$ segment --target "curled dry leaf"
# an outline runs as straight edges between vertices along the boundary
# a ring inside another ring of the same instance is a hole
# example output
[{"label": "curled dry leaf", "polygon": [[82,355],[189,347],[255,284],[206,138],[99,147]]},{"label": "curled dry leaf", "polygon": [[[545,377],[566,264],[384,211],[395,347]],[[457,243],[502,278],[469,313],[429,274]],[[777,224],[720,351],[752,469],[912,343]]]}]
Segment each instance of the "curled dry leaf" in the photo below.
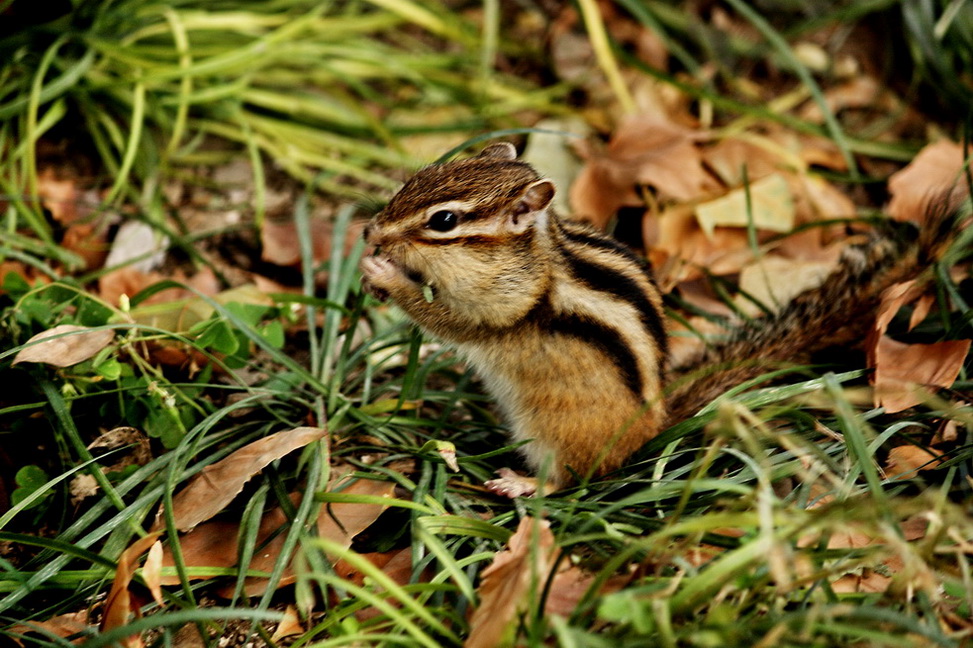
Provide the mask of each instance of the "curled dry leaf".
[{"label": "curled dry leaf", "polygon": [[70,367],[93,357],[110,344],[114,338],[114,331],[107,329],[93,330],[87,327],[65,324],[42,332],[30,338],[21,351],[17,353],[12,365],[23,362],[44,363],[59,367]]},{"label": "curled dry leaf", "polygon": [[324,428],[301,427],[276,433],[247,445],[221,460],[205,468],[191,483],[173,498],[173,512],[177,527],[184,531],[192,528],[222,511],[252,477],[270,463],[297,449],[301,448],[324,437],[327,433]]},{"label": "curled dry leaf", "polygon": [[[137,540],[122,553],[118,560],[118,565],[112,586],[104,605],[103,617],[100,626],[100,632],[106,632],[123,626],[130,622],[132,614],[139,615],[138,608],[132,604],[131,595],[128,588],[134,574],[141,554],[158,542],[160,532],[155,532]],[[144,645],[139,635],[131,635],[121,642],[124,648],[139,648]]]},{"label": "curled dry leaf", "polygon": [[931,308],[932,302],[922,298],[923,287],[913,280],[890,286],[883,294],[874,325],[866,340],[866,350],[869,366],[876,370],[870,378],[874,386],[874,402],[876,406],[884,406],[889,413],[899,412],[921,403],[924,397],[923,387],[936,388],[946,388],[952,385],[962,368],[970,348],[970,340],[945,341],[932,344],[903,344],[884,335],[889,324],[902,306],[918,299],[918,304],[910,321],[910,327],[922,320]]},{"label": "curled dry leaf", "polygon": [[278,641],[286,637],[302,634],[304,630],[297,613],[295,605],[288,605],[284,612],[283,618],[279,624],[271,637],[273,641]]},{"label": "curled dry leaf", "polygon": [[918,471],[935,469],[941,461],[941,453],[935,452],[912,445],[903,445],[891,448],[887,461],[886,470],[890,478],[910,479],[916,476]]},{"label": "curled dry leaf", "polygon": [[921,222],[928,206],[945,194],[950,194],[955,191],[966,193],[967,189],[963,176],[964,154],[963,147],[949,140],[940,140],[923,148],[908,166],[889,177],[888,188],[892,196],[887,209],[890,216],[897,220]]},{"label": "curled dry leaf", "polygon": [[508,549],[497,554],[492,564],[483,570],[481,583],[478,589],[481,604],[474,610],[470,623],[470,633],[464,647],[469,648],[494,648],[502,644],[517,616],[527,603],[527,598],[533,584],[541,583],[551,569],[556,553],[555,541],[547,521],[526,517],[521,520],[517,530],[508,541]]},{"label": "curled dry leaf", "polygon": [[143,578],[155,602],[161,607],[165,606],[161,588],[161,573],[163,554],[163,549],[161,541],[157,540],[150,548],[143,567]]},{"label": "curled dry leaf", "polygon": [[971,345],[971,340],[946,341],[930,344],[904,344],[883,336],[875,349],[875,370],[873,377],[875,406],[884,406],[888,413],[900,412],[924,401],[924,388],[946,388],[952,385],[962,368]]}]

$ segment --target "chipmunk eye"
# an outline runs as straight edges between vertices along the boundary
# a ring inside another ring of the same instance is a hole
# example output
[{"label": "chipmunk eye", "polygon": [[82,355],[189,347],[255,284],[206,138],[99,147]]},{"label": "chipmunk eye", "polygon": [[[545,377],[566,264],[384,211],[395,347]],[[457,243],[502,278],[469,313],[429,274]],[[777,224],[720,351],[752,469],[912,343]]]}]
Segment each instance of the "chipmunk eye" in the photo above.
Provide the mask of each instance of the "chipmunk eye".
[{"label": "chipmunk eye", "polygon": [[427,222],[426,227],[437,231],[444,232],[451,230],[456,227],[459,221],[459,217],[456,212],[448,210],[440,210],[433,213]]}]

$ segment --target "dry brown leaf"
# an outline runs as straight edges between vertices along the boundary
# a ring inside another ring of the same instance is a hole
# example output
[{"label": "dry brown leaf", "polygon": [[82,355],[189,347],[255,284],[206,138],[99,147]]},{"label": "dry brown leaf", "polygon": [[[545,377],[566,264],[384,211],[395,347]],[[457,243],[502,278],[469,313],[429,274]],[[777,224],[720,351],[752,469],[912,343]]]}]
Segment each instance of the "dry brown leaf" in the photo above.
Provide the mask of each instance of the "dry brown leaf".
[{"label": "dry brown leaf", "polygon": [[971,340],[946,341],[930,344],[904,344],[883,336],[876,348],[873,379],[875,406],[884,406],[888,413],[900,412],[923,402],[923,387],[946,388],[952,385],[962,368],[971,345]]},{"label": "dry brown leaf", "polygon": [[60,178],[53,167],[48,166],[37,175],[37,192],[44,208],[48,210],[53,220],[64,225],[68,225],[78,220],[77,207],[80,193],[77,188],[76,179],[72,177]]},{"label": "dry brown leaf", "polygon": [[877,348],[889,325],[901,307],[920,297],[923,292],[923,288],[917,284],[915,279],[891,285],[883,291],[880,304],[877,309],[875,322],[866,339],[865,346],[868,366],[874,368],[876,364],[876,358]]},{"label": "dry brown leaf", "polygon": [[797,190],[792,184],[792,191],[799,191],[802,197],[806,199],[811,213],[803,215],[806,220],[812,220],[829,219],[854,216],[856,212],[855,204],[846,194],[828,182],[817,176],[803,175],[795,178],[798,185]]},{"label": "dry brown leaf", "polygon": [[525,603],[533,582],[542,582],[551,568],[556,554],[555,542],[547,521],[526,517],[520,520],[517,530],[508,541],[508,548],[497,554],[492,564],[483,570],[478,591],[480,604],[474,611],[470,620],[470,633],[464,645],[467,648],[494,648],[500,645]]},{"label": "dry brown leaf", "polygon": [[[827,89],[824,94],[825,103],[829,112],[833,114],[848,108],[873,108],[881,104],[888,105],[892,99],[885,86],[869,75],[858,75],[845,82]],[[823,112],[817,101],[810,101],[800,113],[801,118],[816,123],[823,123]]]},{"label": "dry brown leaf", "polygon": [[[567,617],[573,614],[580,601],[595,580],[596,575],[585,572],[577,566],[570,566],[558,571],[553,578],[544,609],[545,613]],[[627,576],[622,575],[612,577],[598,589],[601,596],[620,590],[631,579]]]},{"label": "dry brown leaf", "polygon": [[[820,286],[834,269],[837,259],[833,262],[821,261],[808,261],[783,258],[775,255],[767,255],[757,262],[746,267],[741,271],[739,285],[741,291],[745,292],[765,306],[776,312],[799,294],[807,290]],[[737,299],[738,305],[750,314],[755,315],[761,310],[752,300],[741,297]]]},{"label": "dry brown leaf", "polygon": [[67,227],[60,243],[61,247],[78,255],[84,260],[84,268],[88,270],[96,269],[103,266],[108,255],[110,246],[107,241],[106,229],[98,223],[76,223]]},{"label": "dry brown leaf", "polygon": [[[191,277],[186,277],[182,271],[178,270],[168,277],[156,271],[144,272],[130,266],[126,266],[106,273],[99,280],[99,293],[104,300],[112,304],[119,304],[122,294],[130,297],[155,284],[168,279],[185,284],[213,298],[219,293],[220,283],[212,269],[204,267]],[[192,311],[191,304],[197,300],[195,294],[191,290],[173,287],[158,292],[141,302],[138,308],[180,301],[191,302],[182,308]],[[207,305],[200,309],[201,315],[190,318],[185,328],[208,316],[213,309]],[[181,321],[178,317],[162,320],[165,324],[172,320]],[[170,328],[166,330],[186,330],[178,328]],[[144,320],[151,323],[156,323],[149,320]]]},{"label": "dry brown leaf", "polygon": [[935,453],[914,445],[902,445],[890,448],[886,466],[886,470],[890,478],[910,479],[916,476],[920,470],[931,470],[937,468],[941,460],[941,453]]},{"label": "dry brown leaf", "polygon": [[[239,525],[236,521],[211,520],[200,524],[179,538],[186,567],[200,567],[229,568],[237,565]],[[380,504],[358,504],[342,502],[322,506],[318,518],[318,535],[349,547],[354,537],[370,526],[387,507]],[[268,511],[262,516],[255,543],[261,549],[253,557],[249,566],[252,570],[270,572],[279,556],[287,535],[279,532],[289,520],[280,507]],[[383,497],[391,497],[395,487],[395,482],[357,479],[340,492],[348,494],[360,494]],[[261,595],[266,589],[266,578],[250,577],[246,579],[245,592],[251,596]],[[282,587],[294,582],[295,577],[291,568],[286,568],[278,585]],[[163,566],[169,568],[175,566],[171,551],[166,547],[163,557]],[[161,577],[162,585],[179,584],[178,576],[173,574]],[[233,594],[233,585],[217,591],[221,595],[228,597]],[[291,497],[295,505],[299,505],[300,497],[296,493]],[[205,579],[210,577],[196,576],[191,579]],[[328,490],[334,490],[334,484]]]},{"label": "dry brown leaf", "polygon": [[163,549],[161,541],[157,540],[150,548],[143,567],[143,579],[152,596],[154,601],[161,607],[165,606],[161,588],[162,580],[161,572],[163,555]]},{"label": "dry brown leaf", "polygon": [[[186,567],[230,568],[236,564],[238,556],[237,540],[239,532],[239,523],[220,520],[203,523],[179,538],[180,546]],[[285,514],[278,508],[267,513],[262,517],[256,540],[257,546],[261,546],[288,521]],[[167,545],[163,551],[162,567],[168,570],[175,566],[171,551]],[[181,582],[177,574],[162,574],[160,581],[161,585],[176,585]],[[277,555],[273,545],[275,538],[260,552]],[[191,580],[208,580],[211,576],[196,575],[188,577]]]},{"label": "dry brown leaf", "polygon": [[67,324],[63,324],[37,334],[29,339],[26,346],[15,357],[13,365],[23,362],[44,363],[59,367],[70,367],[93,357],[110,344],[114,338],[114,331],[109,329],[93,330],[87,327]]},{"label": "dry brown leaf", "polygon": [[221,460],[208,466],[173,498],[173,513],[178,529],[185,531],[214,516],[233,500],[251,478],[271,462],[324,437],[327,433],[325,428],[301,427],[276,433],[247,445]]},{"label": "dry brown leaf", "polygon": [[[87,611],[82,610],[77,612],[60,615],[44,621],[31,621],[27,624],[22,624],[9,628],[9,632],[20,634],[35,633],[41,629],[60,638],[66,638],[72,635],[86,632],[89,628]],[[83,636],[71,641],[72,644],[77,645],[83,642],[87,639]],[[15,639],[19,646],[23,644]]]},{"label": "dry brown leaf", "polygon": [[892,196],[887,209],[889,215],[896,220],[922,222],[927,207],[936,201],[944,194],[958,191],[965,195],[967,188],[963,178],[964,151],[961,145],[945,139],[928,145],[921,150],[908,166],[889,177],[888,188]]},{"label": "dry brown leaf", "polygon": [[765,146],[758,146],[755,142],[735,137],[727,137],[702,151],[702,156],[706,163],[727,187],[738,187],[744,184],[744,168],[746,172],[746,178],[751,182],[761,179],[777,171],[781,164],[780,157]]},{"label": "dry brown leaf", "polygon": [[930,294],[924,294],[917,300],[910,318],[908,328],[910,331],[923,321],[928,315],[936,301],[935,296]]},{"label": "dry brown leaf", "polygon": [[[361,554],[361,557],[366,559],[378,568],[395,583],[401,585],[406,585],[411,582],[413,570],[411,548],[405,548],[396,551],[381,553],[371,553]],[[365,579],[364,575],[342,558],[334,564],[335,573],[341,578],[359,585],[363,584]],[[360,622],[373,618],[382,612],[376,608],[370,607],[359,609],[354,615]],[[388,604],[398,607],[400,603],[395,598],[387,599]],[[340,602],[335,595],[335,605]]]},{"label": "dry brown leaf", "polygon": [[69,489],[72,505],[76,505],[88,497],[94,496],[99,492],[100,488],[96,478],[92,475],[88,473],[83,473],[74,476],[71,480],[69,485]]},{"label": "dry brown leaf", "polygon": [[636,189],[640,185],[654,187],[664,199],[689,200],[705,195],[719,186],[704,169],[700,153],[695,144],[696,134],[690,130],[658,116],[640,115],[629,119],[620,126],[603,152],[589,154],[586,164],[570,189],[570,202],[576,216],[590,220],[597,227],[603,227],[621,206],[642,204]]},{"label": "dry brown leaf", "polygon": [[701,227],[708,236],[712,237],[715,227],[720,226],[747,228],[751,219],[755,228],[778,232],[787,232],[793,229],[795,220],[794,200],[787,181],[783,175],[775,173],[751,183],[748,187],[736,188],[721,197],[696,205],[696,216]]},{"label": "dry brown leaf", "polygon": [[[324,504],[318,522],[318,534],[340,544],[346,548],[351,546],[352,539],[367,528],[387,509],[387,505],[344,502]],[[337,483],[329,488],[329,492],[338,492],[349,495],[365,495],[391,499],[395,489],[395,482],[366,479],[357,479],[345,487],[338,489],[342,482]]]},{"label": "dry brown leaf", "polygon": [[[707,236],[700,227],[691,208],[679,206],[666,210],[657,220],[656,238],[646,237],[645,243],[649,258],[655,268],[659,268],[657,280],[662,284],[674,285],[679,282],[700,277],[703,273],[699,268],[706,268],[711,274],[720,275],[736,273],[753,259],[753,253],[749,246],[747,230],[738,228],[717,228],[712,236]],[[657,219],[645,218],[644,224],[652,223]],[[671,259],[678,259],[682,262],[676,265]]]},{"label": "dry brown leaf", "polygon": [[[118,565],[111,589],[105,601],[102,621],[99,628],[101,632],[106,632],[123,626],[129,623],[131,616],[139,614],[137,606],[133,606],[131,596],[128,588],[134,574],[140,555],[157,542],[161,532],[155,532],[137,540],[122,553],[118,560]],[[144,645],[139,635],[132,635],[120,642],[125,648],[140,648]]]},{"label": "dry brown leaf", "polygon": [[861,574],[847,574],[839,578],[831,583],[831,587],[834,592],[843,594],[856,593],[878,593],[885,592],[891,583],[892,579],[872,569],[862,567]]},{"label": "dry brown leaf", "polygon": [[304,630],[297,613],[295,605],[288,605],[285,609],[283,617],[276,629],[271,637],[273,641],[278,641],[286,637],[302,634]]}]

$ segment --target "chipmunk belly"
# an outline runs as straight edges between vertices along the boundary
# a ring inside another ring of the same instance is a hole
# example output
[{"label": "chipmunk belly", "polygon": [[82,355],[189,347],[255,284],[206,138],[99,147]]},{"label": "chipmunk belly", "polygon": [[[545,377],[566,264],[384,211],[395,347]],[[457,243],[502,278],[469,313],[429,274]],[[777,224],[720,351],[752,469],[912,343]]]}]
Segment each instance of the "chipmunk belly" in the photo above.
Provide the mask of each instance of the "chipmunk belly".
[{"label": "chipmunk belly", "polygon": [[[597,299],[572,283],[553,287],[539,313],[500,336],[460,345],[460,350],[476,369],[502,409],[515,441],[532,440],[521,449],[531,467],[558,485],[569,480],[569,468],[580,475],[599,474],[618,467],[631,454],[658,432],[663,416],[658,351],[650,335],[640,333],[638,313],[629,305],[607,298]],[[634,321],[632,327],[617,327],[607,322]]]}]

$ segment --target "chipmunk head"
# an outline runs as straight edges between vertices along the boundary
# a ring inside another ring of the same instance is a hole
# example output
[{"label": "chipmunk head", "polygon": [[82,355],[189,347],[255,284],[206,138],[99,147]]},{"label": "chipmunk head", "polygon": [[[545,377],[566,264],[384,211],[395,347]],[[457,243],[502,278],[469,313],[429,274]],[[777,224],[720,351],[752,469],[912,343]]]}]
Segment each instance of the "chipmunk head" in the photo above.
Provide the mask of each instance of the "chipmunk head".
[{"label": "chipmunk head", "polygon": [[547,281],[547,271],[538,252],[540,224],[546,223],[547,210],[555,191],[553,183],[540,177],[530,165],[517,160],[514,147],[507,142],[490,146],[473,158],[426,167],[408,180],[383,211],[374,217],[365,230],[365,238],[376,252],[361,263],[367,290],[380,297],[390,297],[422,325],[445,337],[453,337],[442,327],[502,327],[523,316]]}]

